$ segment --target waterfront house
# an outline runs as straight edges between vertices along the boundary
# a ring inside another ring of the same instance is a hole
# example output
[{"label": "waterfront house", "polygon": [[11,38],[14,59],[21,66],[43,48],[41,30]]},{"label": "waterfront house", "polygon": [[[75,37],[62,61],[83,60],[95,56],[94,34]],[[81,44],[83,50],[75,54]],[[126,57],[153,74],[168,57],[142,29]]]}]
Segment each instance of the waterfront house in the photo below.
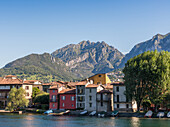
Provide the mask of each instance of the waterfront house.
[{"label": "waterfront house", "polygon": [[62,85],[55,85],[50,87],[49,90],[49,100],[50,98],[49,103],[49,109],[59,109],[59,92],[67,88],[61,84]]},{"label": "waterfront house", "polygon": [[76,85],[76,107],[77,109],[81,109],[84,110],[85,108],[85,94],[86,96],[85,89],[86,85],[90,84],[86,81],[81,81],[83,82],[78,82]]},{"label": "waterfront house", "polygon": [[113,96],[111,95],[113,95],[111,91],[103,89],[103,90],[98,91],[97,93],[96,106],[96,110],[97,112],[106,111],[106,112],[114,110],[113,109],[112,98]]},{"label": "waterfront house", "polygon": [[121,112],[132,112],[137,110],[137,106],[136,101],[129,100],[127,99],[125,94],[126,88],[126,87],[123,82],[115,82],[110,85],[113,85],[113,96],[114,110],[117,110]]},{"label": "waterfront house", "polygon": [[59,95],[59,109],[76,109],[76,89],[64,89],[60,91],[58,95]]},{"label": "waterfront house", "polygon": [[96,99],[97,87],[100,85],[91,84],[87,84],[89,85],[85,86],[85,110],[90,111],[96,111]]},{"label": "waterfront house", "polygon": [[50,98],[49,103],[49,109],[58,109],[59,106],[58,101],[58,87],[57,86],[53,86],[49,88],[49,100]]},{"label": "waterfront house", "polygon": [[25,88],[26,93],[25,98],[29,100],[31,102],[28,104],[31,104],[32,92],[32,85],[30,84],[24,83],[23,80],[20,79],[13,75],[9,75],[5,76],[6,77],[0,79],[0,100],[1,108],[5,108],[7,105],[7,100],[10,90],[15,87],[15,88],[20,89],[18,88],[23,87],[24,90]]}]

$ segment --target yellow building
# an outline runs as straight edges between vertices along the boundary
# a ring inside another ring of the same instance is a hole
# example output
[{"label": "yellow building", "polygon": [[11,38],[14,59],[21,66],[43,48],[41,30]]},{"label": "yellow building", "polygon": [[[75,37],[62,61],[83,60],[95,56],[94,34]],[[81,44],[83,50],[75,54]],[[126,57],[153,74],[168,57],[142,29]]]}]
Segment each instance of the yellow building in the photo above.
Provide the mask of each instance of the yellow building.
[{"label": "yellow building", "polygon": [[89,81],[91,81],[92,79],[93,83],[94,84],[103,84],[103,85],[108,83],[112,83],[111,82],[109,78],[106,73],[102,73],[104,74],[97,74],[88,78]]}]

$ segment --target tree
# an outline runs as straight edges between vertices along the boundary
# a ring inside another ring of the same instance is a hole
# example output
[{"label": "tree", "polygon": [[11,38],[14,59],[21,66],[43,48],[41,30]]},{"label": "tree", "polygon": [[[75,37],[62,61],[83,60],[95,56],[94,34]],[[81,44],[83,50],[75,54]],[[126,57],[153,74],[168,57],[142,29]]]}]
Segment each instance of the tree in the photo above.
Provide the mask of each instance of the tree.
[{"label": "tree", "polygon": [[43,92],[39,94],[35,97],[34,102],[34,103],[45,104],[49,104],[49,93]]},{"label": "tree", "polygon": [[33,87],[32,97],[33,101],[36,96],[37,95],[41,92],[40,91],[37,87]]},{"label": "tree", "polygon": [[14,86],[14,89],[13,87],[9,93],[8,100],[7,108],[5,108],[11,111],[13,111],[17,109],[18,108],[28,106],[29,100],[26,99],[25,96],[26,93],[24,89],[21,87],[18,89],[17,90]]},{"label": "tree", "polygon": [[167,52],[163,51],[159,53],[156,49],[154,52],[152,51],[145,52],[135,57],[128,60],[123,71],[125,75],[124,77],[126,88],[126,94],[128,98],[135,99],[137,102],[138,107],[138,111],[141,104],[144,99],[147,98],[157,107],[157,104],[159,104],[162,102],[165,95],[168,91],[170,88],[170,52]]}]

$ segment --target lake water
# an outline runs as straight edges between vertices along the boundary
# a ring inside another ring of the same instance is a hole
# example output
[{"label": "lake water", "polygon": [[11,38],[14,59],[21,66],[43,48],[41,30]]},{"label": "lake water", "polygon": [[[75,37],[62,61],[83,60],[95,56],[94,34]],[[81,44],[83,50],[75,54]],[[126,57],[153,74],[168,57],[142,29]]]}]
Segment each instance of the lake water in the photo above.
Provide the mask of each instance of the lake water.
[{"label": "lake water", "polygon": [[24,114],[20,115],[16,114],[0,114],[0,127],[170,127],[170,119],[166,118],[157,118],[153,119],[147,118],[135,118],[137,117],[129,118],[118,118],[110,117],[106,118],[88,117],[81,117],[61,116],[49,116],[45,115],[29,114]]}]

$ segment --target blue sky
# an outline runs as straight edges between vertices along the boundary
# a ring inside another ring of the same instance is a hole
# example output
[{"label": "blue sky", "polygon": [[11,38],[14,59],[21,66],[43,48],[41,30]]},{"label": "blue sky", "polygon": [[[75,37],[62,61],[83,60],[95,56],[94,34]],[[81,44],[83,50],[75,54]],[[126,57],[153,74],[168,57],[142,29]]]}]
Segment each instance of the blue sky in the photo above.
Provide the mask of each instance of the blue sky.
[{"label": "blue sky", "polygon": [[170,0],[0,0],[0,67],[2,67],[6,64],[18,58],[20,58],[32,53],[38,53],[40,54],[46,52],[50,53],[54,51],[59,48],[72,43],[76,44],[83,40],[98,41],[104,41],[109,44],[113,46],[123,53],[130,51],[134,45],[138,43],[152,38],[152,36],[158,33],[163,34],[170,32]]}]

